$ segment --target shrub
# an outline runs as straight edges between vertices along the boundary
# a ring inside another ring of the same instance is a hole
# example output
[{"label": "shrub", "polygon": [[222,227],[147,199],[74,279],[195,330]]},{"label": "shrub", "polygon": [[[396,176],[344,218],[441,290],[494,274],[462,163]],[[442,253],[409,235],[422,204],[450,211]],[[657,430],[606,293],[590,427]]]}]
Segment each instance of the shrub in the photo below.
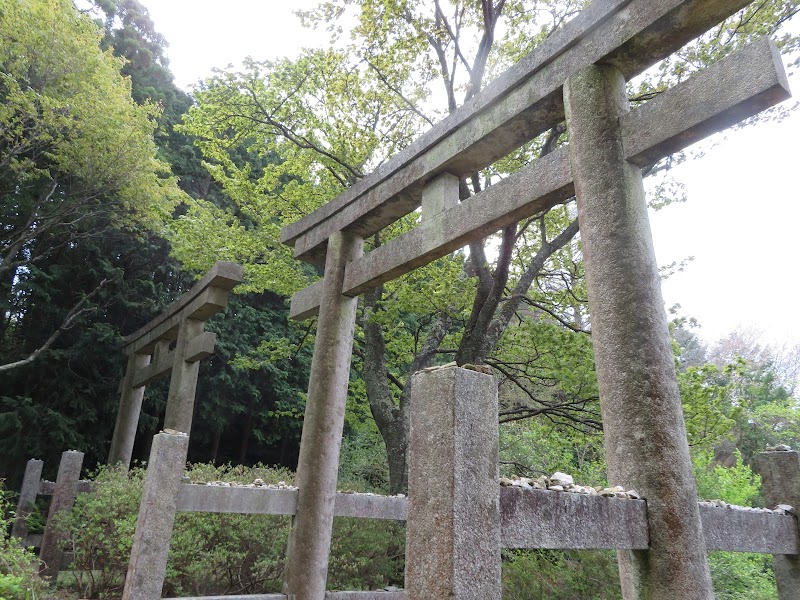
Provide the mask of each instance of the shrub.
[{"label": "shrub", "polygon": [[45,588],[45,581],[38,576],[38,561],[32,551],[23,547],[17,538],[11,538],[8,533],[13,516],[8,494],[0,481],[0,514],[2,530],[0,534],[0,600],[34,600],[41,595]]},{"label": "shrub", "polygon": [[503,550],[502,578],[503,600],[544,600],[554,598],[561,600],[609,600],[621,597],[616,556],[614,551],[569,551],[547,550]]}]

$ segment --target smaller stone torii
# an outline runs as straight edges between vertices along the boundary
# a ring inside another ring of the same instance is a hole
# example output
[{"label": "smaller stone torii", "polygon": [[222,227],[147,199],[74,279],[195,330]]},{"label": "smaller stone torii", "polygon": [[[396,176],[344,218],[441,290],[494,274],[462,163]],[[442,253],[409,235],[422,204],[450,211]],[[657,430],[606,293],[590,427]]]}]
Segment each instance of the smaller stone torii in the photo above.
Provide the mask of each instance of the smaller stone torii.
[{"label": "smaller stone torii", "polygon": [[[619,552],[623,596],[628,600],[649,598],[712,599],[713,595],[658,271],[648,223],[641,168],[791,96],[777,49],[766,38],[751,44],[633,110],[628,106],[625,83],[748,4],[748,0],[594,0],[576,17],[472,99],[378,169],[326,205],[282,230],[282,241],[294,247],[295,258],[326,266],[323,280],[293,296],[291,315],[299,319],[319,314],[297,473],[297,510],[290,537],[284,590],[289,600],[323,600],[325,593],[338,464],[358,295],[510,225],[576,196],[582,240],[610,482],[635,488],[648,499],[649,549]],[[459,203],[457,183],[566,119],[571,142],[469,199]],[[365,255],[362,240],[421,206],[423,218],[416,228]],[[434,596],[422,591],[408,593],[406,600],[426,600]]]},{"label": "smaller stone torii", "polygon": [[146,386],[167,376],[171,377],[164,424],[164,428],[186,433],[190,433],[200,360],[213,353],[217,335],[204,331],[205,321],[225,308],[230,290],[243,280],[243,267],[236,263],[219,261],[188,291],[157,317],[134,333],[125,337],[124,353],[128,356],[126,372],[120,384],[120,403],[108,460],[109,465],[122,464],[129,468],[143,398]]}]

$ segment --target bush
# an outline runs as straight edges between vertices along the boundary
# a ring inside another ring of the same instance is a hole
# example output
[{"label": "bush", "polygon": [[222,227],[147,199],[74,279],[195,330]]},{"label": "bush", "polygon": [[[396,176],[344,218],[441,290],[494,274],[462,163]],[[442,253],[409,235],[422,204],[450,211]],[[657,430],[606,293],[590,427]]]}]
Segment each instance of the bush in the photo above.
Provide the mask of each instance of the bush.
[{"label": "bush", "polygon": [[[169,554],[164,591],[168,596],[275,593],[281,590],[285,555],[291,520],[282,516],[197,513],[179,513],[176,518]],[[108,598],[119,597],[127,570],[145,472],[140,466],[129,473],[124,470],[103,468],[96,475],[94,493],[79,495],[72,510],[60,523],[68,532],[69,549],[75,553],[73,568],[78,591],[84,598]],[[329,587],[348,590],[381,588],[390,584],[402,586],[404,563],[404,526],[393,522],[338,518],[335,519]],[[198,465],[189,466],[187,475],[194,484],[218,481],[250,483],[259,478],[268,483],[293,482],[293,473],[281,468]]]},{"label": "bush", "polygon": [[393,521],[356,518],[336,517],[334,524],[328,579],[328,589],[333,590],[373,590],[392,585],[402,588],[404,583],[405,551],[405,524]]},{"label": "bush", "polygon": [[45,581],[38,576],[38,560],[32,551],[23,547],[18,539],[10,537],[8,533],[13,519],[13,514],[8,494],[0,481],[0,514],[2,530],[0,537],[0,600],[34,600],[41,595],[45,588]]},{"label": "bush", "polygon": [[612,551],[568,551],[546,550],[503,550],[502,578],[503,600],[544,600],[554,598],[561,600],[608,600],[621,598],[616,553]]}]

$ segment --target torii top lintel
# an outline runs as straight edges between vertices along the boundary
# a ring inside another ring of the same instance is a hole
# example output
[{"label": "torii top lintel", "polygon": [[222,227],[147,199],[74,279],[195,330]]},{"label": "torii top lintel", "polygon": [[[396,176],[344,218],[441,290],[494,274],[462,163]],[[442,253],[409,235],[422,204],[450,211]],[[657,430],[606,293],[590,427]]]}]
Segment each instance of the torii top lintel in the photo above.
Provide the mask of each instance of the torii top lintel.
[{"label": "torii top lintel", "polygon": [[[748,0],[594,0],[585,10],[481,92],[379,168],[316,211],[282,229],[282,242],[294,246],[296,259],[319,263],[325,256],[327,238],[338,230],[369,236],[420,206],[427,183],[445,173],[461,177],[487,166],[564,120],[562,86],[569,76],[594,63],[612,64],[629,80],[746,5]],[[646,165],[791,96],[778,52],[764,39],[710,67],[630,113],[623,126],[626,136],[626,158],[635,164]],[[573,193],[568,153],[556,151],[459,205],[448,208],[400,238],[391,250],[385,245],[348,265],[343,293],[352,296],[409,271],[569,197]],[[292,318],[304,318],[316,313],[320,286],[312,286],[296,294],[292,301]]]}]

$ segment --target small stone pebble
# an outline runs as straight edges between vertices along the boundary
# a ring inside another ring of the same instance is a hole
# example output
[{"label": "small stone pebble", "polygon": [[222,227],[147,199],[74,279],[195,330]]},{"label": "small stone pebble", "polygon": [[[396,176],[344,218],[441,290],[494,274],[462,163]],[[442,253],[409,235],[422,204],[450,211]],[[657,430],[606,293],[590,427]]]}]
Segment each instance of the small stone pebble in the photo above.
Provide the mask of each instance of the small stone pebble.
[{"label": "small stone pebble", "polygon": [[719,499],[715,499],[710,501],[700,501],[699,504],[701,506],[717,508],[723,508],[745,512],[782,515],[789,514],[794,514],[794,510],[793,506],[780,504],[772,509],[756,507],[741,506],[728,503]]},{"label": "small stone pebble", "polygon": [[556,472],[549,478],[542,476],[535,479],[517,476],[508,477],[501,477],[499,481],[500,485],[506,487],[519,487],[523,489],[540,489],[560,492],[575,493],[585,495],[599,495],[611,498],[634,499],[641,499],[641,495],[634,490],[626,491],[622,486],[606,487],[594,487],[575,484],[573,476],[560,472]]}]

